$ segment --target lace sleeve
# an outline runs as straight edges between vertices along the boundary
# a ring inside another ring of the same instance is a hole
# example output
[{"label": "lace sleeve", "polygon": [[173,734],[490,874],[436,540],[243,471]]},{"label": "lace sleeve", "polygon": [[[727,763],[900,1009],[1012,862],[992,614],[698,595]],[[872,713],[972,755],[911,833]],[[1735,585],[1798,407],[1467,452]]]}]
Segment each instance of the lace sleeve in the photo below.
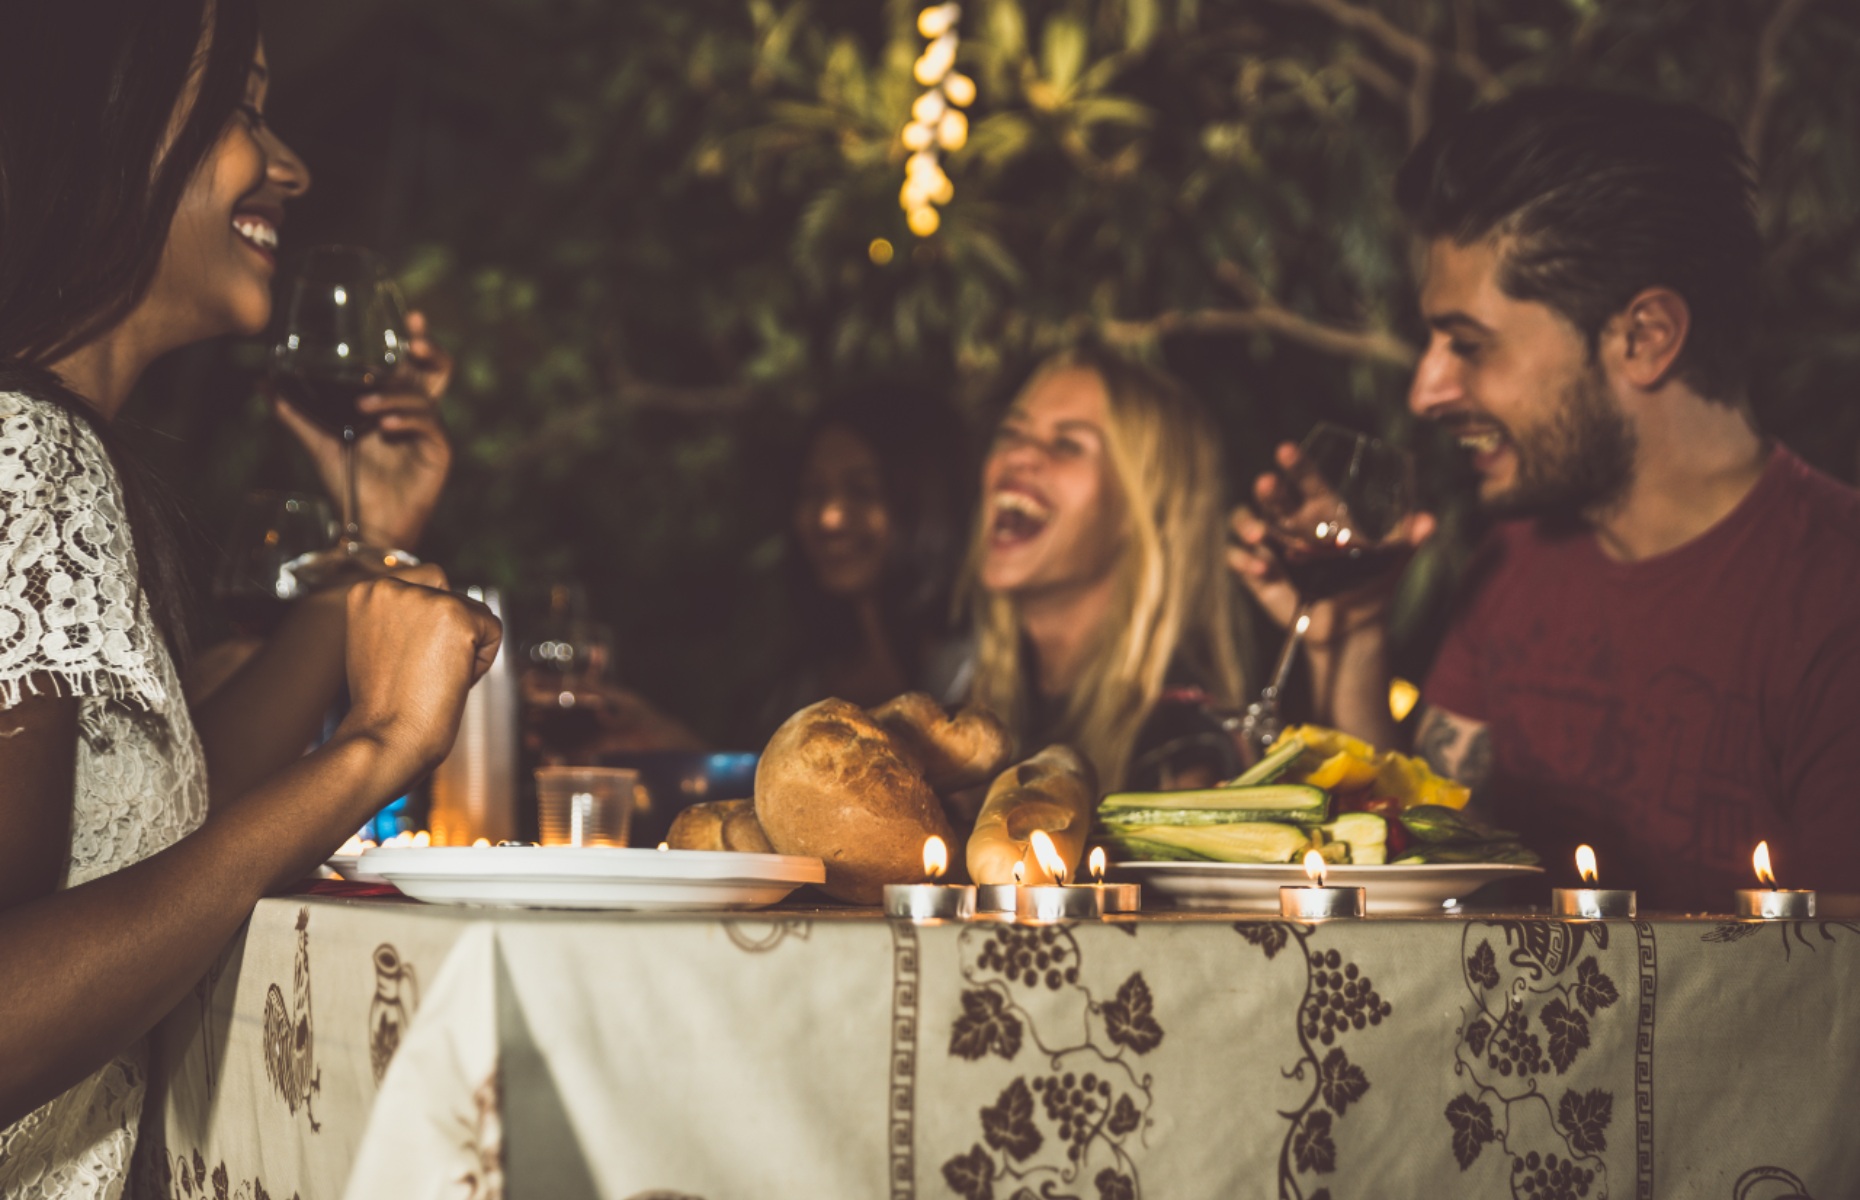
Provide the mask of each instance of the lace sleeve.
[{"label": "lace sleeve", "polygon": [[52,404],[15,393],[0,393],[0,707],[9,707],[49,685],[56,695],[109,697],[151,707],[166,699],[147,623],[136,620],[143,600],[138,583],[134,548],[116,476],[100,440],[82,420]]}]

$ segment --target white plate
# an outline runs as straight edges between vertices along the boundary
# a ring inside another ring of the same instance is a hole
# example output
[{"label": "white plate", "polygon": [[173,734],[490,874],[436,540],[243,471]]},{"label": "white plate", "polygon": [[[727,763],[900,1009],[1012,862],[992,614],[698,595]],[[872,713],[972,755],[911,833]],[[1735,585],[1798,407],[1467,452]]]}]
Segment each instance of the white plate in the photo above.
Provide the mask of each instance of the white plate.
[{"label": "white plate", "polygon": [[383,884],[388,881],[380,876],[363,872],[360,865],[363,854],[343,854],[339,853],[330,855],[324,865],[339,875],[341,879],[347,882],[369,884]]},{"label": "white plate", "polygon": [[[1136,880],[1180,907],[1241,912],[1279,912],[1279,887],[1309,882],[1301,864],[1239,864],[1175,861],[1126,861],[1111,865],[1123,878]],[[1326,869],[1327,884],[1364,887],[1367,912],[1372,915],[1422,915],[1440,912],[1490,882],[1542,874],[1542,867],[1513,864],[1419,864],[1362,866],[1338,865]]]},{"label": "white plate", "polygon": [[362,854],[361,874],[383,877],[408,896],[428,902],[511,907],[653,910],[707,910],[763,907],[779,902],[800,885],[825,882],[821,859],[769,854],[593,847],[497,846],[493,847],[377,847]]}]

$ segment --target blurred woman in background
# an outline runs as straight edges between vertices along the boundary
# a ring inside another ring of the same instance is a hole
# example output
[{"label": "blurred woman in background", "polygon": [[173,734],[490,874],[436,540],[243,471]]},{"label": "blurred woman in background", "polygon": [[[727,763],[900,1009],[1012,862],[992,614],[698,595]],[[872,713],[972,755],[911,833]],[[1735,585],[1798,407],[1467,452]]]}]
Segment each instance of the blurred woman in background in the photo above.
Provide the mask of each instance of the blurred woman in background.
[{"label": "blurred woman in background", "polygon": [[776,722],[807,703],[832,695],[869,708],[910,689],[945,696],[967,649],[952,633],[950,600],[967,523],[962,499],[970,487],[961,425],[951,405],[932,395],[898,383],[873,384],[836,394],[810,421],[791,504],[789,569],[794,631],[785,684],[770,713]]},{"label": "blurred woman in background", "polygon": [[1058,355],[1039,366],[1006,411],[983,466],[981,505],[965,571],[965,592],[977,633],[970,696],[1004,716],[1028,750],[1051,741],[1068,741],[1094,762],[1101,788],[1196,785],[1238,773],[1240,750],[1209,710],[1237,707],[1243,688],[1230,581],[1225,573],[1223,483],[1218,433],[1198,403],[1167,375],[1087,348]]}]

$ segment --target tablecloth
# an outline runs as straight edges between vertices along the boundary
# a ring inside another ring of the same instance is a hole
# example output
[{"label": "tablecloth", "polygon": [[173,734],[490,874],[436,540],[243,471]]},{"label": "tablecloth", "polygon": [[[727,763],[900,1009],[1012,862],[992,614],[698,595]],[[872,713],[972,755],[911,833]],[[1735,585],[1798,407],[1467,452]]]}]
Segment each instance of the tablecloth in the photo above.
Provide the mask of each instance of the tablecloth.
[{"label": "tablecloth", "polygon": [[1601,1197],[1843,1200],[1860,1192],[1860,925],[1829,921],[1752,924],[1713,918],[1583,922],[1524,916],[1292,922],[1179,914],[1064,925],[906,924],[826,909],[729,916],[539,913],[301,897],[266,900],[218,966],[158,1030],[138,1186],[143,1195],[277,1200],[538,1197],[690,1198],[791,1197],[1134,1200],[1138,1197]]}]

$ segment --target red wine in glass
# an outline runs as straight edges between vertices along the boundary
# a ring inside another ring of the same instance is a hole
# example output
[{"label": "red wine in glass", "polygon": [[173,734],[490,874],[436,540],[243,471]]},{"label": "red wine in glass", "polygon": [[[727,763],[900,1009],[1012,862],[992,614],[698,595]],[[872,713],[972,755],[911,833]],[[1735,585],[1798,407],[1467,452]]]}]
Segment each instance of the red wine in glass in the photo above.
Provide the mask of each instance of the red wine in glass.
[{"label": "red wine in glass", "polygon": [[[1388,545],[1368,544],[1365,539],[1352,546],[1353,537],[1332,535],[1320,538],[1294,539],[1273,536],[1268,539],[1278,556],[1281,567],[1305,604],[1328,600],[1368,583],[1398,567],[1408,552],[1406,544]],[[1340,533],[1349,534],[1347,526]]]},{"label": "red wine in glass", "polygon": [[274,383],[278,391],[289,404],[318,425],[340,437],[348,429],[359,435],[372,428],[376,418],[360,411],[359,402],[363,396],[379,392],[384,382],[371,373],[354,378],[322,377],[309,373],[281,372],[274,376]]}]

